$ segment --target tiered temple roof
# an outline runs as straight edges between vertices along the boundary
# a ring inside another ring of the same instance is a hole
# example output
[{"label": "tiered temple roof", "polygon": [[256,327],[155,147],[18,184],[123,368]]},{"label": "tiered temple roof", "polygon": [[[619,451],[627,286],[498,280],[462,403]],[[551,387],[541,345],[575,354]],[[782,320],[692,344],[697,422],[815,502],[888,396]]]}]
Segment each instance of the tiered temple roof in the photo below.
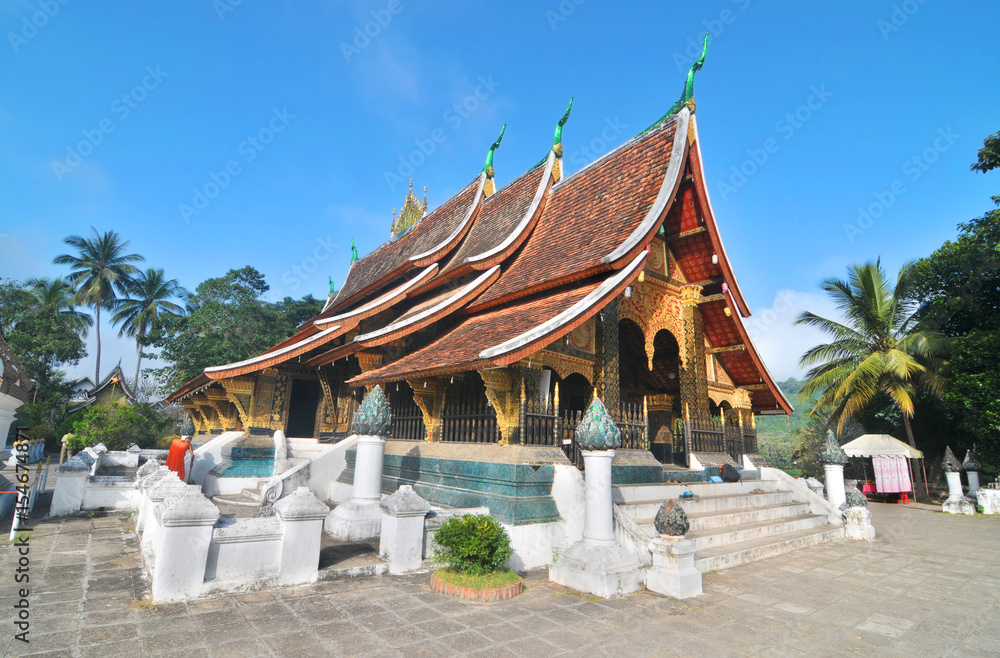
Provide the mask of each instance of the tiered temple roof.
[{"label": "tiered temple roof", "polygon": [[700,286],[706,340],[734,386],[749,390],[756,412],[787,413],[792,409],[771,377],[751,341],[742,319],[750,314],[729,264],[710,204],[702,166],[693,99],[689,97],[656,125],[570,176],[564,177],[559,138],[544,160],[502,188],[494,192],[492,150],[485,170],[448,200],[352,266],[344,286],[317,317],[302,325],[297,334],[256,358],[208,369],[170,397],[175,400],[219,380],[253,373],[294,359],[297,364],[315,368],[369,349],[403,340],[393,357],[349,381],[354,387],[508,365],[562,338],[597,313],[637,280],[643,271],[653,239],[659,234],[667,245],[671,283]]}]

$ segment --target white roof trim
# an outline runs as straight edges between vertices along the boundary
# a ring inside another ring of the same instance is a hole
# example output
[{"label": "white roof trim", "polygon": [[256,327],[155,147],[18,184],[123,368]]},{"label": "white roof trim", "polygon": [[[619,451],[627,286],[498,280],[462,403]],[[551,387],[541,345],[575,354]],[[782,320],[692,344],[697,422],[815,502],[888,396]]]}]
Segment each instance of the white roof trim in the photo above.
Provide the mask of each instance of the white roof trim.
[{"label": "white roof trim", "polygon": [[437,270],[437,264],[432,264],[421,272],[415,277],[389,292],[367,304],[350,312],[315,321],[314,325],[328,324],[334,322],[340,322],[377,307],[393,297],[406,292],[413,287],[422,282]]},{"label": "white roof trim", "polygon": [[612,263],[624,257],[641,242],[644,237],[650,232],[672,198],[680,175],[687,141],[690,110],[685,106],[677,115],[673,146],[668,167],[658,194],[653,204],[640,224],[622,244],[603,258],[601,263]]},{"label": "white roof trim", "polygon": [[483,191],[486,179],[486,172],[480,172],[478,187],[472,202],[463,220],[455,230],[444,240],[427,251],[423,253],[410,257],[411,262],[417,261],[426,258],[430,256],[444,247],[458,236],[471,219],[474,211],[478,205]]},{"label": "white roof trim", "polygon": [[542,177],[530,206],[518,225],[503,242],[488,251],[466,258],[464,262],[473,263],[488,259],[505,250],[521,235],[536,212],[542,199],[555,162],[555,154],[550,149]]},{"label": "white roof trim", "polygon": [[[708,207],[708,212],[715,221],[716,235],[718,239],[720,250],[722,251],[721,258],[725,259],[725,263],[730,263],[730,272],[731,270],[731,263],[726,252],[722,237],[722,233],[718,226],[718,221],[711,203],[709,188],[704,173],[702,158],[698,157],[698,166],[699,176],[703,183],[702,187],[704,190],[706,200]],[[694,116],[692,116],[692,123],[696,143],[700,144],[697,123]],[[735,279],[735,272],[733,275],[734,280],[733,283],[742,299],[742,293],[739,289],[738,283]],[[737,310],[745,317],[750,317],[751,313],[743,314],[739,304],[735,304]]]},{"label": "white roof trim", "polygon": [[499,270],[499,266],[494,266],[439,303],[405,320],[387,326],[375,331],[357,336],[354,341],[360,343],[375,339],[417,323],[436,313],[451,304],[460,301],[465,297],[476,292],[480,285],[489,279],[493,274]]},{"label": "white roof trim", "polygon": [[642,267],[649,252],[643,251],[627,266],[605,281],[585,297],[569,308],[547,321],[512,339],[481,352],[478,358],[485,359],[491,359],[523,347],[542,338],[556,330],[561,326],[575,319],[590,308],[626,279]]},{"label": "white roof trim", "polygon": [[340,326],[335,326],[320,332],[306,339],[272,352],[267,353],[242,361],[225,365],[206,368],[204,372],[216,372],[256,364],[282,355],[317,341],[340,329]]}]

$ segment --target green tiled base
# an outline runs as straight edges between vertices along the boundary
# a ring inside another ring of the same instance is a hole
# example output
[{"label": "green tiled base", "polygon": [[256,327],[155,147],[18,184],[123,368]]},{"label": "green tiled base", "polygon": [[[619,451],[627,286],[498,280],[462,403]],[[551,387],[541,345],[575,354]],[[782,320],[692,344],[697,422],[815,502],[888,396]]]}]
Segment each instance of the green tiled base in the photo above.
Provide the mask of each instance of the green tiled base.
[{"label": "green tiled base", "polygon": [[[382,488],[384,493],[393,493],[402,484],[410,484],[418,494],[433,504],[450,507],[489,507],[492,516],[505,523],[516,525],[552,522],[560,519],[556,505],[551,493],[554,474],[554,463],[513,463],[509,460],[487,461],[460,460],[408,454],[386,454],[383,466]],[[346,454],[346,466],[338,481],[346,483],[353,483],[356,452],[350,449]]]}]

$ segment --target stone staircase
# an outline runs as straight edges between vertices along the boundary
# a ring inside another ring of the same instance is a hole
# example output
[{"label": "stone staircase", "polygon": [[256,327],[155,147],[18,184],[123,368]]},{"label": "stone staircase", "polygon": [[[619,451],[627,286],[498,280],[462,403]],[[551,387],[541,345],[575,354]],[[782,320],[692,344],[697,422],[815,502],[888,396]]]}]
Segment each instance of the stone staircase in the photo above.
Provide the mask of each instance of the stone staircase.
[{"label": "stone staircase", "polygon": [[748,480],[741,483],[693,483],[685,485],[648,485],[616,487],[616,525],[623,528],[617,534],[621,543],[630,545],[643,560],[646,543],[657,535],[654,525],[655,514],[667,498],[678,498],[685,490],[695,494],[697,499],[680,501],[690,520],[690,528],[686,536],[696,547],[695,565],[702,573],[736,566],[844,537],[844,526],[832,524],[827,513],[823,513],[800,492],[781,490],[775,480]]},{"label": "stone staircase", "polygon": [[[312,459],[329,447],[329,444],[321,444],[316,438],[287,438],[288,452],[284,470],[287,470]],[[244,488],[239,494],[219,495],[213,496],[212,500],[217,504],[251,507],[258,507],[261,503],[262,491],[272,477],[258,479],[254,488]]]}]

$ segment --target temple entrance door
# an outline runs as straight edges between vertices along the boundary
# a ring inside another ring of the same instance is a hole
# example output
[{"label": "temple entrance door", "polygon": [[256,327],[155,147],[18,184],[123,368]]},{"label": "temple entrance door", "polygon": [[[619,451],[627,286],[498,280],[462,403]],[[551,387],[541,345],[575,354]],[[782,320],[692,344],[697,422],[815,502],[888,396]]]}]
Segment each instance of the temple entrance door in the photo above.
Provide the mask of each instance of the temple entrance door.
[{"label": "temple entrance door", "polygon": [[314,437],[317,410],[321,396],[320,382],[312,380],[294,379],[291,387],[288,420],[286,428],[287,437],[305,438]]}]

